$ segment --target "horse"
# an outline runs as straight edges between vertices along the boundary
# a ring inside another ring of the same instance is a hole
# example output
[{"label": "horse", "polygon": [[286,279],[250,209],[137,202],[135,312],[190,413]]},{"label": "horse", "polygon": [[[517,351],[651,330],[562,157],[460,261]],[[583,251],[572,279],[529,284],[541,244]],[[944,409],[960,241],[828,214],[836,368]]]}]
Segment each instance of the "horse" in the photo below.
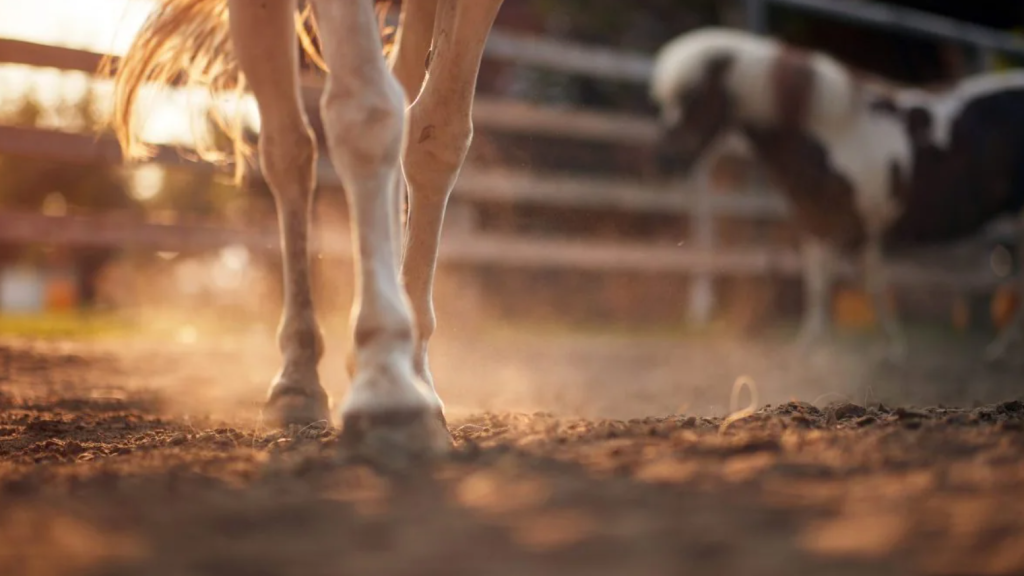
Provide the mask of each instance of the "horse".
[{"label": "horse", "polygon": [[[656,55],[648,92],[660,110],[658,154],[661,173],[687,176],[722,133],[738,131],[780,186],[800,233],[805,305],[798,341],[800,349],[828,335],[827,304],[831,278],[830,261],[839,254],[860,256],[866,289],[888,341],[886,356],[899,364],[906,359],[906,346],[899,320],[885,298],[887,288],[883,252],[941,245],[971,236],[998,217],[1021,214],[1024,207],[1024,71],[976,74],[945,87],[922,88],[903,85],[853,69],[827,54],[735,29],[708,27],[679,35],[662,46]],[[1024,305],[985,350],[987,360],[998,360],[1022,333]],[[1017,288],[1024,303],[1024,281],[1022,277]],[[1016,249],[1024,256],[1024,236]]]},{"label": "horse", "polygon": [[[284,305],[277,335],[283,365],[272,381],[263,408],[264,418],[280,427],[330,422],[334,406],[319,380],[318,365],[325,348],[311,294],[308,236],[318,150],[300,95],[300,53],[328,70],[320,103],[330,160],[342,182],[351,213],[356,292],[350,321],[354,344],[347,357],[351,386],[338,409],[341,444],[369,454],[431,455],[451,449],[452,441],[429,368],[427,348],[436,324],[432,301],[432,287],[445,208],[473,137],[471,111],[483,50],[503,0],[404,0],[391,49],[386,53],[378,16],[373,0],[311,0],[307,8],[293,0],[160,0],[124,56],[111,67],[115,101],[114,128],[127,161],[142,158],[149,153],[134,134],[133,112],[140,88],[145,84],[205,86],[212,90],[250,88],[262,120],[256,151],[262,171],[275,199],[283,258]],[[251,154],[238,130],[231,130],[237,156]],[[408,192],[408,220],[402,227],[402,184]]]}]

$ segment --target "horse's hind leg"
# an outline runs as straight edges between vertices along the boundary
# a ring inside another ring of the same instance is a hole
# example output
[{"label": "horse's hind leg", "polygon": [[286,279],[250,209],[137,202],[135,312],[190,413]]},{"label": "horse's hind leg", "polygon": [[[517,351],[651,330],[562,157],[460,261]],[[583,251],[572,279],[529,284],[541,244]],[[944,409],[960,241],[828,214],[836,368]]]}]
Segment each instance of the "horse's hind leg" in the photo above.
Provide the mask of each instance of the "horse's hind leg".
[{"label": "horse's hind leg", "polygon": [[300,101],[296,35],[294,27],[295,0],[231,0],[229,7],[231,31],[236,54],[257,101],[261,116],[259,151],[263,174],[275,197],[282,241],[284,286],[284,309],[277,337],[283,357],[283,367],[271,386],[266,408],[266,415],[278,425],[296,424],[305,425],[318,421],[330,422],[328,398],[319,381],[317,366],[323,351],[323,342],[312,303],[307,245],[309,218],[314,187],[316,146]]},{"label": "horse's hind leg", "polygon": [[414,101],[421,90],[426,73],[427,57],[432,43],[435,19],[439,0],[407,0],[402,3],[399,23],[389,64],[393,73],[402,85],[409,99]]},{"label": "horse's hind leg", "polygon": [[887,299],[887,290],[889,285],[880,241],[877,236],[872,236],[868,241],[864,251],[864,276],[867,292],[872,301],[876,316],[883,331],[886,341],[885,358],[891,363],[898,366],[904,365],[907,359],[907,347],[905,337],[895,311]]},{"label": "horse's hind leg", "polygon": [[321,105],[331,160],[346,190],[353,222],[356,293],[353,312],[355,374],[348,397],[342,409],[343,442],[378,454],[399,450],[403,452],[429,452],[450,446],[451,439],[443,425],[437,396],[414,375],[412,360],[414,329],[408,302],[399,280],[397,247],[399,242],[397,188],[399,161],[405,135],[405,96],[402,88],[386,66],[372,2],[364,1],[314,0],[325,59],[330,71]]},{"label": "horse's hind leg", "polygon": [[427,346],[436,324],[432,300],[432,288],[442,225],[447,202],[467,153],[472,136],[471,112],[479,68],[486,40],[503,0],[441,0],[437,8],[429,68],[423,87],[409,111],[409,138],[404,156],[404,170],[409,189],[410,209],[403,275],[416,318],[417,336],[414,359],[417,372],[422,379],[432,385],[427,356]]},{"label": "horse's hind leg", "polygon": [[[1024,270],[1018,270],[1016,281],[1017,306],[1006,326],[1002,328],[996,337],[985,349],[984,358],[986,362],[996,362],[1005,359],[1007,353],[1015,344],[1019,345],[1024,337]],[[1016,252],[1018,266],[1024,265],[1024,213],[1018,219],[1018,234]]]},{"label": "horse's hind leg", "polygon": [[807,234],[801,241],[802,270],[804,290],[804,310],[796,343],[799,350],[803,351],[829,337],[830,333],[829,310],[833,253],[825,243]]}]

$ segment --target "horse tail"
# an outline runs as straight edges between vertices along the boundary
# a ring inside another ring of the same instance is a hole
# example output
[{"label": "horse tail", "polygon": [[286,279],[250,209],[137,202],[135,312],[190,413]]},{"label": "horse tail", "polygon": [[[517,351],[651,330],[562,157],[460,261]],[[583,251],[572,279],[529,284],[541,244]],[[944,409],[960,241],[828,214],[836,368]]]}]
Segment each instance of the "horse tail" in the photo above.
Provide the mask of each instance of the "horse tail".
[{"label": "horse tail", "polygon": [[[114,80],[114,106],[111,124],[126,160],[137,160],[152,157],[154,148],[143,143],[137,136],[134,115],[140,91],[145,84],[191,88],[204,88],[212,94],[233,90],[238,98],[245,92],[245,80],[234,54],[230,35],[227,0],[159,0],[123,58],[106,57],[100,65],[100,74]],[[246,163],[252,156],[252,146],[246,139],[241,112],[228,122],[211,106],[210,117],[229,139],[235,163],[235,177],[238,182],[244,176]],[[311,5],[307,1],[295,12],[295,25],[303,52],[312,63],[326,71],[319,47],[317,28]],[[196,151],[203,160],[223,164],[228,155],[209,144],[197,142]]]}]

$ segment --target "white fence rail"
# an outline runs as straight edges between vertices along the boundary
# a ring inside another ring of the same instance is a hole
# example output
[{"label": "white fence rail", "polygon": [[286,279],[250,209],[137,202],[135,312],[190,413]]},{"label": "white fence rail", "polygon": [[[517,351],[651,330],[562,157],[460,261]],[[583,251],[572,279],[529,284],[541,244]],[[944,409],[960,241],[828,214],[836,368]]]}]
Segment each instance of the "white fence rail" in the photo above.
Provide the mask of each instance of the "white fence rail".
[{"label": "white fence rail", "polygon": [[954,41],[972,45],[984,51],[996,51],[1024,57],[1024,39],[1005,32],[997,31],[969,23],[940,16],[919,10],[867,1],[856,0],[746,0],[749,26],[759,32],[766,32],[765,8],[774,5],[816,13],[859,24],[934,38]]}]

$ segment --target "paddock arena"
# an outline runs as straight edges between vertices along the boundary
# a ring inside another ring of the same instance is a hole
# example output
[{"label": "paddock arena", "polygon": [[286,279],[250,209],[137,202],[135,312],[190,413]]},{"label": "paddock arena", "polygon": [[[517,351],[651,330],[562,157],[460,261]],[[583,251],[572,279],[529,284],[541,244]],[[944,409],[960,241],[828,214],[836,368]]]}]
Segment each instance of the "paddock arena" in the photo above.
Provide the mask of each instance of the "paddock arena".
[{"label": "paddock arena", "polygon": [[[272,200],[264,183],[237,190],[211,171],[169,153],[147,166],[121,169],[113,140],[85,133],[96,94],[20,104],[5,91],[0,121],[0,576],[675,575],[1024,575],[1024,344],[993,366],[981,360],[995,329],[977,304],[966,321],[964,304],[926,281],[896,290],[897,310],[905,314],[910,358],[902,368],[880,361],[881,337],[864,317],[863,300],[847,278],[837,289],[837,335],[804,353],[791,346],[799,313],[798,269],[762,271],[759,257],[794,247],[794,234],[767,195],[724,198],[723,188],[746,191],[742,166],[711,175],[722,213],[648,177],[655,126],[647,103],[645,67],[658,37],[708,19],[672,4],[672,20],[652,10],[618,39],[591,33],[562,16],[539,17],[525,1],[505,0],[495,52],[485,58],[474,115],[477,134],[448,215],[437,289],[439,330],[431,344],[431,365],[454,439],[454,452],[429,463],[357,457],[341,448],[334,426],[270,429],[259,416],[269,383],[281,365],[275,333],[281,309],[280,264]],[[352,278],[348,257],[324,248],[314,262],[315,299],[327,342],[319,377],[335,403],[345,396]],[[0,2],[0,85],[10,87],[7,65],[53,69],[88,86],[103,45],[86,50],[11,37],[17,0]],[[1008,247],[990,262],[988,244],[981,258],[957,256],[976,294],[1012,285]],[[347,237],[341,191],[328,173],[318,187],[316,229]],[[62,276],[79,261],[104,264],[88,313]],[[895,73],[902,40],[876,39],[861,64]],[[715,289],[710,323],[686,322],[698,276]],[[810,25],[820,43],[860,54],[864,38]],[[87,0],[49,0],[72,31],[89,18]],[[919,54],[908,57],[923,82],[946,60],[936,49],[933,67]],[[51,284],[13,290],[7,282],[10,270]],[[953,257],[932,257],[948,278]]]},{"label": "paddock arena", "polygon": [[[258,409],[277,356],[270,333],[191,332],[141,337],[5,338],[0,361],[0,573],[23,576],[59,574],[561,574],[691,573],[725,574],[1011,574],[1023,571],[1024,405],[1020,399],[1020,367],[981,368],[976,361],[982,342],[925,340],[927,351],[900,372],[864,361],[864,344],[850,337],[804,361],[791,356],[787,344],[726,338],[491,327],[467,335],[445,329],[436,344],[435,367],[457,446],[452,456],[426,466],[372,465],[348,458],[334,446],[335,431],[313,428],[289,433],[260,426]],[[742,374],[755,381],[761,405],[755,413],[722,429],[734,380]],[[345,389],[341,355],[327,354],[322,377],[335,399]]]}]

